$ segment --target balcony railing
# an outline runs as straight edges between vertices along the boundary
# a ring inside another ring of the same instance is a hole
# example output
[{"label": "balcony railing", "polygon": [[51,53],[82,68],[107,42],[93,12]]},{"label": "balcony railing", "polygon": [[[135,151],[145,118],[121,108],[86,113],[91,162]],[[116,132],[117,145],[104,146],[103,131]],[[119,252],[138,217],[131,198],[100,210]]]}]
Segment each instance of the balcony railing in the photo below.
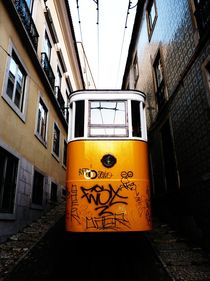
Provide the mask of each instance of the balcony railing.
[{"label": "balcony railing", "polygon": [[194,1],[196,2],[195,4],[196,8],[195,15],[197,22],[200,33],[205,33],[205,32],[210,25],[210,1],[208,0],[201,0],[199,1]]},{"label": "balcony railing", "polygon": [[65,116],[65,102],[64,100],[59,86],[55,86],[55,95],[61,110],[64,116]]},{"label": "balcony railing", "polygon": [[35,50],[37,50],[38,43],[38,39],[39,35],[37,31],[36,27],[33,20],[29,9],[27,4],[25,0],[13,0],[17,11],[27,31]]},{"label": "balcony railing", "polygon": [[45,72],[45,74],[46,74],[51,85],[53,90],[54,90],[55,78],[54,74],[52,69],[48,58],[46,53],[44,52],[42,52],[41,55],[41,64]]}]

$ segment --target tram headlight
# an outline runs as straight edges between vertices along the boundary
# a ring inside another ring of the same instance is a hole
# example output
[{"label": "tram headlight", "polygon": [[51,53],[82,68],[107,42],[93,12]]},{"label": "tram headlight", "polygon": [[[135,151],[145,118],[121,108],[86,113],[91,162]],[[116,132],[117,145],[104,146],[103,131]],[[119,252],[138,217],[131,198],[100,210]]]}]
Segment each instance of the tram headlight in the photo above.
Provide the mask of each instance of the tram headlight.
[{"label": "tram headlight", "polygon": [[101,161],[104,167],[105,166],[106,168],[110,168],[112,167],[116,164],[117,160],[114,156],[110,154],[107,154],[103,156],[101,160]]}]

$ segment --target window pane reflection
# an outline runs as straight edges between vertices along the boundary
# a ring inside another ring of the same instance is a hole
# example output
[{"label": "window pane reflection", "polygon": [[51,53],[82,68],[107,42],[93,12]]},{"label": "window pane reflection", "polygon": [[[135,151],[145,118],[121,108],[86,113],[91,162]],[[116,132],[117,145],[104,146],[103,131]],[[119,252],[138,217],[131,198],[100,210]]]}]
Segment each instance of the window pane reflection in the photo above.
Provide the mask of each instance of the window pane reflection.
[{"label": "window pane reflection", "polygon": [[118,124],[125,124],[125,102],[91,102],[91,124],[100,124],[102,125],[107,124],[111,125]]},{"label": "window pane reflection", "polygon": [[90,118],[89,123],[90,129],[89,131],[91,136],[126,136],[128,131],[127,125],[126,122],[126,105],[125,101],[91,101],[90,104]]}]

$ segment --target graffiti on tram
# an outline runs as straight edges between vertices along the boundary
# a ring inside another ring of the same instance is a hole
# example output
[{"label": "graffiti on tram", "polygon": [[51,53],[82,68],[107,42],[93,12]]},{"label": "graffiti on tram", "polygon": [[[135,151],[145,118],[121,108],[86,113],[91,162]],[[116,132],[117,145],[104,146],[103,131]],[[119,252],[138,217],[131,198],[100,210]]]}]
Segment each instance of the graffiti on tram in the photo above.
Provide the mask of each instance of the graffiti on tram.
[{"label": "graffiti on tram", "polygon": [[95,178],[102,179],[110,179],[112,177],[112,173],[111,172],[101,171],[100,170],[98,171],[92,169],[84,168],[80,168],[78,173],[80,177],[81,176],[84,176],[85,179],[97,179]]},{"label": "graffiti on tram", "polygon": [[[86,229],[95,229],[99,230],[110,229],[119,229],[123,226],[129,229],[128,211],[127,208],[129,200],[129,196],[133,197],[136,203],[136,207],[139,217],[145,216],[149,224],[151,224],[149,199],[145,201],[145,196],[140,194],[139,189],[133,180],[133,171],[121,171],[121,180],[119,186],[115,189],[111,183],[95,184],[90,187],[80,186],[79,187],[75,184],[72,184],[69,196],[71,197],[71,205],[70,218],[80,224],[81,224],[80,209],[80,203],[83,202],[82,207],[91,205],[95,213],[96,214],[86,214],[85,219],[85,225]],[[98,171],[85,168],[79,170],[79,176],[83,175],[85,179],[93,179],[97,178],[108,179],[112,177],[111,172]],[[148,196],[149,187],[146,187],[146,193]],[[113,211],[113,207],[119,211]]]}]

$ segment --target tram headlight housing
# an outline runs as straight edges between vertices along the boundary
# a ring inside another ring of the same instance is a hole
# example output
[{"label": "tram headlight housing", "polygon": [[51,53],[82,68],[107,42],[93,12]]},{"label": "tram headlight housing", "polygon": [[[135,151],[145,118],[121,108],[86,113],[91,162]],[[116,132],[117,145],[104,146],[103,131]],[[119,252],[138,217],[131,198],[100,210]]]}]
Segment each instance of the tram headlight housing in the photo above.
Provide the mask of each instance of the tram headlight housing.
[{"label": "tram headlight housing", "polygon": [[117,160],[114,156],[110,154],[107,154],[103,156],[101,160],[101,161],[104,167],[105,166],[106,168],[110,168],[112,167],[116,164]]}]

